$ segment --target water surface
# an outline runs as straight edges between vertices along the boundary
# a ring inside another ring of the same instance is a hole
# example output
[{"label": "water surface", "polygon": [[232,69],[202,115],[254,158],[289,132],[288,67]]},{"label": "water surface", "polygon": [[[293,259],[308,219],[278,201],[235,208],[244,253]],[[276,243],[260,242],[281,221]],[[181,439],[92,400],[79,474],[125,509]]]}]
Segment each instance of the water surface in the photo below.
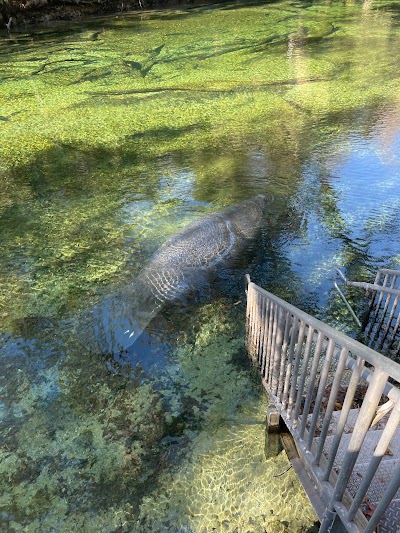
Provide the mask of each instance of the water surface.
[{"label": "water surface", "polygon": [[[353,334],[355,329],[332,289],[333,268],[343,264],[350,278],[368,280],[379,266],[398,267],[400,230],[400,80],[397,54],[400,44],[400,11],[394,2],[369,0],[356,2],[288,2],[218,4],[187,9],[127,14],[1,36],[0,45],[0,271],[1,371],[0,530],[8,532],[129,531],[256,532],[307,531],[316,519],[283,452],[271,460],[265,452],[264,418],[266,399],[246,360],[243,344],[244,315],[243,274],[306,310]],[[75,318],[132,282],[160,244],[180,228],[197,217],[260,193],[269,196],[265,228],[254,250],[236,268],[224,271],[211,299],[162,312],[122,359],[88,351],[71,326]],[[357,308],[360,295],[351,295]]]}]

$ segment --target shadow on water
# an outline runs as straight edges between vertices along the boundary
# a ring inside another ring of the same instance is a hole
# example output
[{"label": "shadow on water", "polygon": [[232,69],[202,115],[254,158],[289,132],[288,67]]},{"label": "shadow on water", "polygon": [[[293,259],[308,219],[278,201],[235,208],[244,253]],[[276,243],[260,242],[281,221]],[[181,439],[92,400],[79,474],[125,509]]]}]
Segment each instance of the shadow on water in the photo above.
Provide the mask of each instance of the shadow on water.
[{"label": "shadow on water", "polygon": [[[262,192],[268,192],[274,199],[268,211],[269,228],[261,250],[272,250],[268,263],[260,256],[260,277],[268,285],[285,279],[278,269],[290,270],[290,266],[283,267],[284,255],[275,260],[273,255],[281,244],[281,238],[294,239],[301,233],[299,229],[309,205],[292,208],[291,200],[310,160],[308,152],[313,143],[312,127],[302,137],[302,159],[288,153],[284,131],[280,133],[281,154],[268,137],[235,146],[235,159],[229,157],[230,140],[223,138],[215,144],[191,151],[179,147],[169,148],[168,155],[159,157],[154,165],[154,155],[146,150],[154,142],[160,147],[185,137],[187,146],[198,133],[207,133],[207,126],[201,123],[182,127],[162,127],[128,135],[119,151],[99,147],[89,148],[71,144],[58,144],[41,152],[33,162],[12,169],[7,180],[7,206],[3,209],[1,220],[4,251],[2,268],[5,272],[17,269],[22,280],[27,270],[33,268],[33,280],[54,273],[65,280],[68,297],[59,299],[62,306],[51,312],[50,318],[81,305],[82,297],[88,296],[88,302],[93,301],[93,283],[88,281],[88,268],[103,268],[105,278],[117,265],[119,272],[112,280],[121,285],[137,274],[144,258],[136,242],[138,236],[159,218],[173,216],[170,232],[174,231],[173,225],[183,215],[198,216],[207,212],[203,207],[219,202],[224,176],[215,177],[215,169],[209,164],[223,155],[229,163],[229,175],[227,179],[230,202]],[[339,197],[330,183],[334,184],[334,178],[321,172],[321,183],[315,191],[315,201],[322,190],[324,219],[337,221],[329,230],[332,238],[341,240],[350,255],[362,263],[371,250],[356,245],[345,224],[340,224]],[[373,129],[379,109],[366,111],[358,107],[352,113],[341,111],[323,117],[323,123],[334,129],[337,124],[343,129],[352,128],[356,121],[361,132]],[[324,159],[329,159],[329,131],[323,139],[319,165],[324,169]],[[253,152],[255,165],[266,165],[259,178],[257,170],[251,171]],[[177,175],[165,175],[164,169],[171,165],[179,170]],[[46,235],[46,240],[31,238],[30,233]],[[151,243],[146,258],[155,250],[158,241]],[[105,254],[101,260],[111,263],[101,266],[98,255],[100,250]],[[188,188],[174,189],[182,186],[182,178],[188,181]],[[109,234],[117,226],[119,231],[111,240]],[[28,311],[28,316],[38,316],[38,311]],[[13,286],[16,293],[21,291],[20,286]],[[265,171],[272,177],[266,182]],[[27,200],[20,201],[21,191]],[[14,246],[17,240],[25,245]],[[71,281],[71,269],[76,271]]]},{"label": "shadow on water", "polygon": [[[31,25],[27,28],[14,27],[8,39],[0,40],[0,49],[3,54],[20,52],[28,48],[23,46],[25,43],[30,47],[36,43],[40,43],[49,45],[82,43],[91,41],[95,42],[102,40],[101,36],[104,31],[115,30],[115,19],[119,18],[123,22],[129,20],[129,28],[138,33],[144,31],[140,21],[149,19],[156,20],[182,20],[193,16],[197,13],[200,15],[208,11],[241,9],[245,7],[256,7],[278,3],[280,0],[273,0],[258,2],[251,0],[242,0],[238,2],[217,2],[212,4],[190,5],[184,5],[175,9],[167,7],[163,10],[156,9],[147,11],[116,12],[110,15],[104,15],[83,17],[78,21],[53,21],[41,24]],[[18,50],[9,48],[8,44],[19,44]],[[7,36],[5,28],[3,36]]]}]

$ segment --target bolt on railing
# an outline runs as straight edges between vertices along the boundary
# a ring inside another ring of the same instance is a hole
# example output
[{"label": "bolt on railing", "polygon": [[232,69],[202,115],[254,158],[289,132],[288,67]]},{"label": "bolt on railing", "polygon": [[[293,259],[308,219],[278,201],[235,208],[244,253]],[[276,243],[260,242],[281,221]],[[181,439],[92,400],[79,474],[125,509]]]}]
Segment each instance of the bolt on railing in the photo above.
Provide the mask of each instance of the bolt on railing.
[{"label": "bolt on railing", "polygon": [[[349,532],[372,532],[382,519],[400,487],[400,466],[387,480],[380,501],[368,523],[361,511],[378,476],[381,485],[380,465],[400,424],[400,365],[318,320],[252,283],[248,277],[247,296],[247,348],[251,358],[260,371],[264,386],[293,436],[304,459],[312,471],[326,506],[325,518],[322,522],[320,531],[328,531],[337,514]],[[379,423],[384,428],[373,451],[366,458],[363,446],[375,428],[370,426],[383,415],[387,414]],[[361,460],[364,465],[362,475],[354,468]],[[345,435],[345,429],[350,423],[355,426]]]}]

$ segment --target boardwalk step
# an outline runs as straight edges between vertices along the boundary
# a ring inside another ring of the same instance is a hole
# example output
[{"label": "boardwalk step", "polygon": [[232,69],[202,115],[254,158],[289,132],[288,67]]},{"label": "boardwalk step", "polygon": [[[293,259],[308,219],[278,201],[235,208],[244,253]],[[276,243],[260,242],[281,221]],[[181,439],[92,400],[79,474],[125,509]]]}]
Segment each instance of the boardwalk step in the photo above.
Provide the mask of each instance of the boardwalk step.
[{"label": "boardwalk step", "polygon": [[[396,468],[400,463],[400,458],[397,451],[400,450],[400,432],[398,429],[391,442],[387,454],[383,456],[377,472],[368,490],[366,495],[368,502],[377,505],[381,499],[385,488],[389,479],[391,479]],[[353,471],[347,486],[348,491],[354,496],[359,485],[368,467],[368,463],[384,430],[376,430],[368,433],[361,449]],[[400,489],[390,505],[380,525],[380,533],[399,533],[400,527]],[[349,432],[343,434],[334,463],[335,470],[339,472],[346,450],[348,447],[352,434]],[[326,438],[324,449],[324,455],[327,456],[334,439],[333,433]],[[351,429],[352,420],[348,426]]]}]

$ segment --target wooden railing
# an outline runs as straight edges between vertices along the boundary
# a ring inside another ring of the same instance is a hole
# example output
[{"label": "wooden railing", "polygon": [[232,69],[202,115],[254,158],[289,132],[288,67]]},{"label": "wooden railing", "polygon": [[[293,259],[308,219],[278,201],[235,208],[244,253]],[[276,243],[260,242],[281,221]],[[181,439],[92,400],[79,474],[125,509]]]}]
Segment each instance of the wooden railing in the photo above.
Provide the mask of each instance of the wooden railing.
[{"label": "wooden railing", "polygon": [[250,357],[259,369],[264,386],[295,440],[299,453],[325,505],[320,532],[328,532],[338,517],[348,532],[373,532],[377,526],[388,525],[383,531],[391,531],[391,515],[396,516],[400,502],[400,447],[391,445],[392,440],[399,437],[400,409],[400,365],[307,314],[247,280],[247,346]]},{"label": "wooden railing", "polygon": [[[370,303],[368,311],[365,315],[362,323],[355,316],[353,310],[349,306],[351,312],[362,329],[365,339],[365,343],[370,347],[385,354],[389,354],[394,357],[400,357],[400,271],[391,269],[381,268],[377,273],[373,283],[350,281],[345,277],[341,270],[337,269],[338,274],[346,286],[361,288],[365,290],[370,298]],[[335,282],[335,286],[348,306],[349,305],[337,284]]]}]

